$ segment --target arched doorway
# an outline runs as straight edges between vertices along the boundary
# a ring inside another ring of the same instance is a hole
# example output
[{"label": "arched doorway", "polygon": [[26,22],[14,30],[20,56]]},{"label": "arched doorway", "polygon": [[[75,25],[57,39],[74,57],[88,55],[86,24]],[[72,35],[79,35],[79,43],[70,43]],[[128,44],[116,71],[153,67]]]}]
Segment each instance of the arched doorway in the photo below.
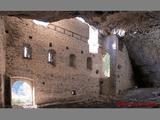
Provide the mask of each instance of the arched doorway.
[{"label": "arched doorway", "polygon": [[34,106],[34,92],[33,85],[32,81],[20,79],[16,79],[12,81],[11,88],[11,97],[12,95],[11,99],[12,107],[16,107],[27,108],[27,107],[29,108]]}]

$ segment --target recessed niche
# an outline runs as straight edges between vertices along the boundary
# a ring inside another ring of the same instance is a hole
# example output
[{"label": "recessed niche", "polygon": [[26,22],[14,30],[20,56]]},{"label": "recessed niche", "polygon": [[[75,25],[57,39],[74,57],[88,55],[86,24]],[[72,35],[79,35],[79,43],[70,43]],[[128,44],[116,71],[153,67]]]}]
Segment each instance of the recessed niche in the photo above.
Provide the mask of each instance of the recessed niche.
[{"label": "recessed niche", "polygon": [[9,33],[9,31],[7,30],[5,30],[5,33]]},{"label": "recessed niche", "polygon": [[51,73],[51,77],[54,77],[53,73],[52,75]]},{"label": "recessed niche", "polygon": [[118,64],[117,68],[118,66],[118,69],[121,69],[122,66]]},{"label": "recessed niche", "polygon": [[100,73],[99,72],[99,70],[96,70],[96,74]]},{"label": "recessed niche", "polygon": [[82,50],[81,53],[82,54],[85,52]]},{"label": "recessed niche", "polygon": [[69,48],[67,45],[66,49],[68,50]]},{"label": "recessed niche", "polygon": [[74,95],[76,95],[76,90],[72,90],[71,94]]},{"label": "recessed niche", "polygon": [[45,82],[42,82],[43,85],[45,85]]},{"label": "recessed niche", "polygon": [[100,81],[100,84],[103,84],[103,81]]},{"label": "recessed niche", "polygon": [[49,46],[50,47],[52,47],[52,43],[50,41]]},{"label": "recessed niche", "polygon": [[70,54],[69,59],[69,63],[70,67],[74,67],[75,69],[76,65],[76,56],[74,54]]},{"label": "recessed niche", "polygon": [[29,39],[32,39],[32,36],[29,36]]},{"label": "recessed niche", "polygon": [[120,76],[121,75],[117,75],[118,79]]},{"label": "recessed niche", "polygon": [[87,68],[88,70],[92,70],[92,59],[93,58],[89,57],[87,59]]}]

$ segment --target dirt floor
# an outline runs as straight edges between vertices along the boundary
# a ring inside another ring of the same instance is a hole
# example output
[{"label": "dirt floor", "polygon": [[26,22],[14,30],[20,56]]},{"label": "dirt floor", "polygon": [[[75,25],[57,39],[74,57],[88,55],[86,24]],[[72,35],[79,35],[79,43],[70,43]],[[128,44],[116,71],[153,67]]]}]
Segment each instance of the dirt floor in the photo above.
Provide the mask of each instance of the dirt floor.
[{"label": "dirt floor", "polygon": [[129,90],[126,92],[122,94],[117,98],[112,100],[112,101],[108,103],[104,98],[101,98],[101,100],[92,101],[84,102],[70,103],[66,104],[62,104],[50,105],[42,107],[43,108],[159,108],[160,106],[160,88],[139,88],[137,89],[133,89]]},{"label": "dirt floor", "polygon": [[[108,97],[101,96],[96,100],[83,101],[79,102],[73,102],[60,104],[51,104],[39,107],[37,108],[160,108],[160,88],[134,88],[136,89],[131,89],[123,93],[116,98],[112,98],[112,100],[107,98]],[[23,107],[15,106],[12,108],[21,108]],[[35,108],[33,107],[28,106],[24,108]],[[110,102],[107,102],[108,101]]]}]

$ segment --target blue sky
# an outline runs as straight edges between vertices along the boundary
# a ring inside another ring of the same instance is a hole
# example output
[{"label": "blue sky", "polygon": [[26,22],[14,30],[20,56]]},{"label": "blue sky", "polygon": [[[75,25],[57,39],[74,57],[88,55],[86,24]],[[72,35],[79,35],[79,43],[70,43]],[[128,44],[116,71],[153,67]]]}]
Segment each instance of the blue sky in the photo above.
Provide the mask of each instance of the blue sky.
[{"label": "blue sky", "polygon": [[13,84],[12,88],[12,92],[13,92],[18,96],[27,96],[28,92],[27,94],[26,89],[30,89],[30,85],[23,81],[17,81]]}]

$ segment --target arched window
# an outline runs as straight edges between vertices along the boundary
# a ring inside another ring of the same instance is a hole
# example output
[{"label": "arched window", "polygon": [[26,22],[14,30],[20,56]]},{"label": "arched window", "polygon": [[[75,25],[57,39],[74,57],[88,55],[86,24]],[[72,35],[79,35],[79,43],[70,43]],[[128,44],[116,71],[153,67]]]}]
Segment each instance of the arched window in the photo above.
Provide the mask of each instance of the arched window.
[{"label": "arched window", "polygon": [[87,59],[87,68],[88,70],[92,70],[92,59],[93,58],[89,57]]},{"label": "arched window", "polygon": [[24,44],[23,47],[23,58],[30,59],[32,56],[32,49],[30,45],[31,44]]},{"label": "arched window", "polygon": [[48,63],[51,63],[52,65],[56,65],[56,54],[55,50],[49,50],[48,53]]},{"label": "arched window", "polygon": [[27,105],[30,106],[28,105],[32,106],[33,104],[33,88],[32,88],[33,86],[27,82],[19,80],[15,82],[14,83],[12,86],[12,103],[13,107],[16,106],[23,106]]},{"label": "arched window", "polygon": [[72,67],[76,67],[76,56],[73,54],[70,55],[69,65]]}]

